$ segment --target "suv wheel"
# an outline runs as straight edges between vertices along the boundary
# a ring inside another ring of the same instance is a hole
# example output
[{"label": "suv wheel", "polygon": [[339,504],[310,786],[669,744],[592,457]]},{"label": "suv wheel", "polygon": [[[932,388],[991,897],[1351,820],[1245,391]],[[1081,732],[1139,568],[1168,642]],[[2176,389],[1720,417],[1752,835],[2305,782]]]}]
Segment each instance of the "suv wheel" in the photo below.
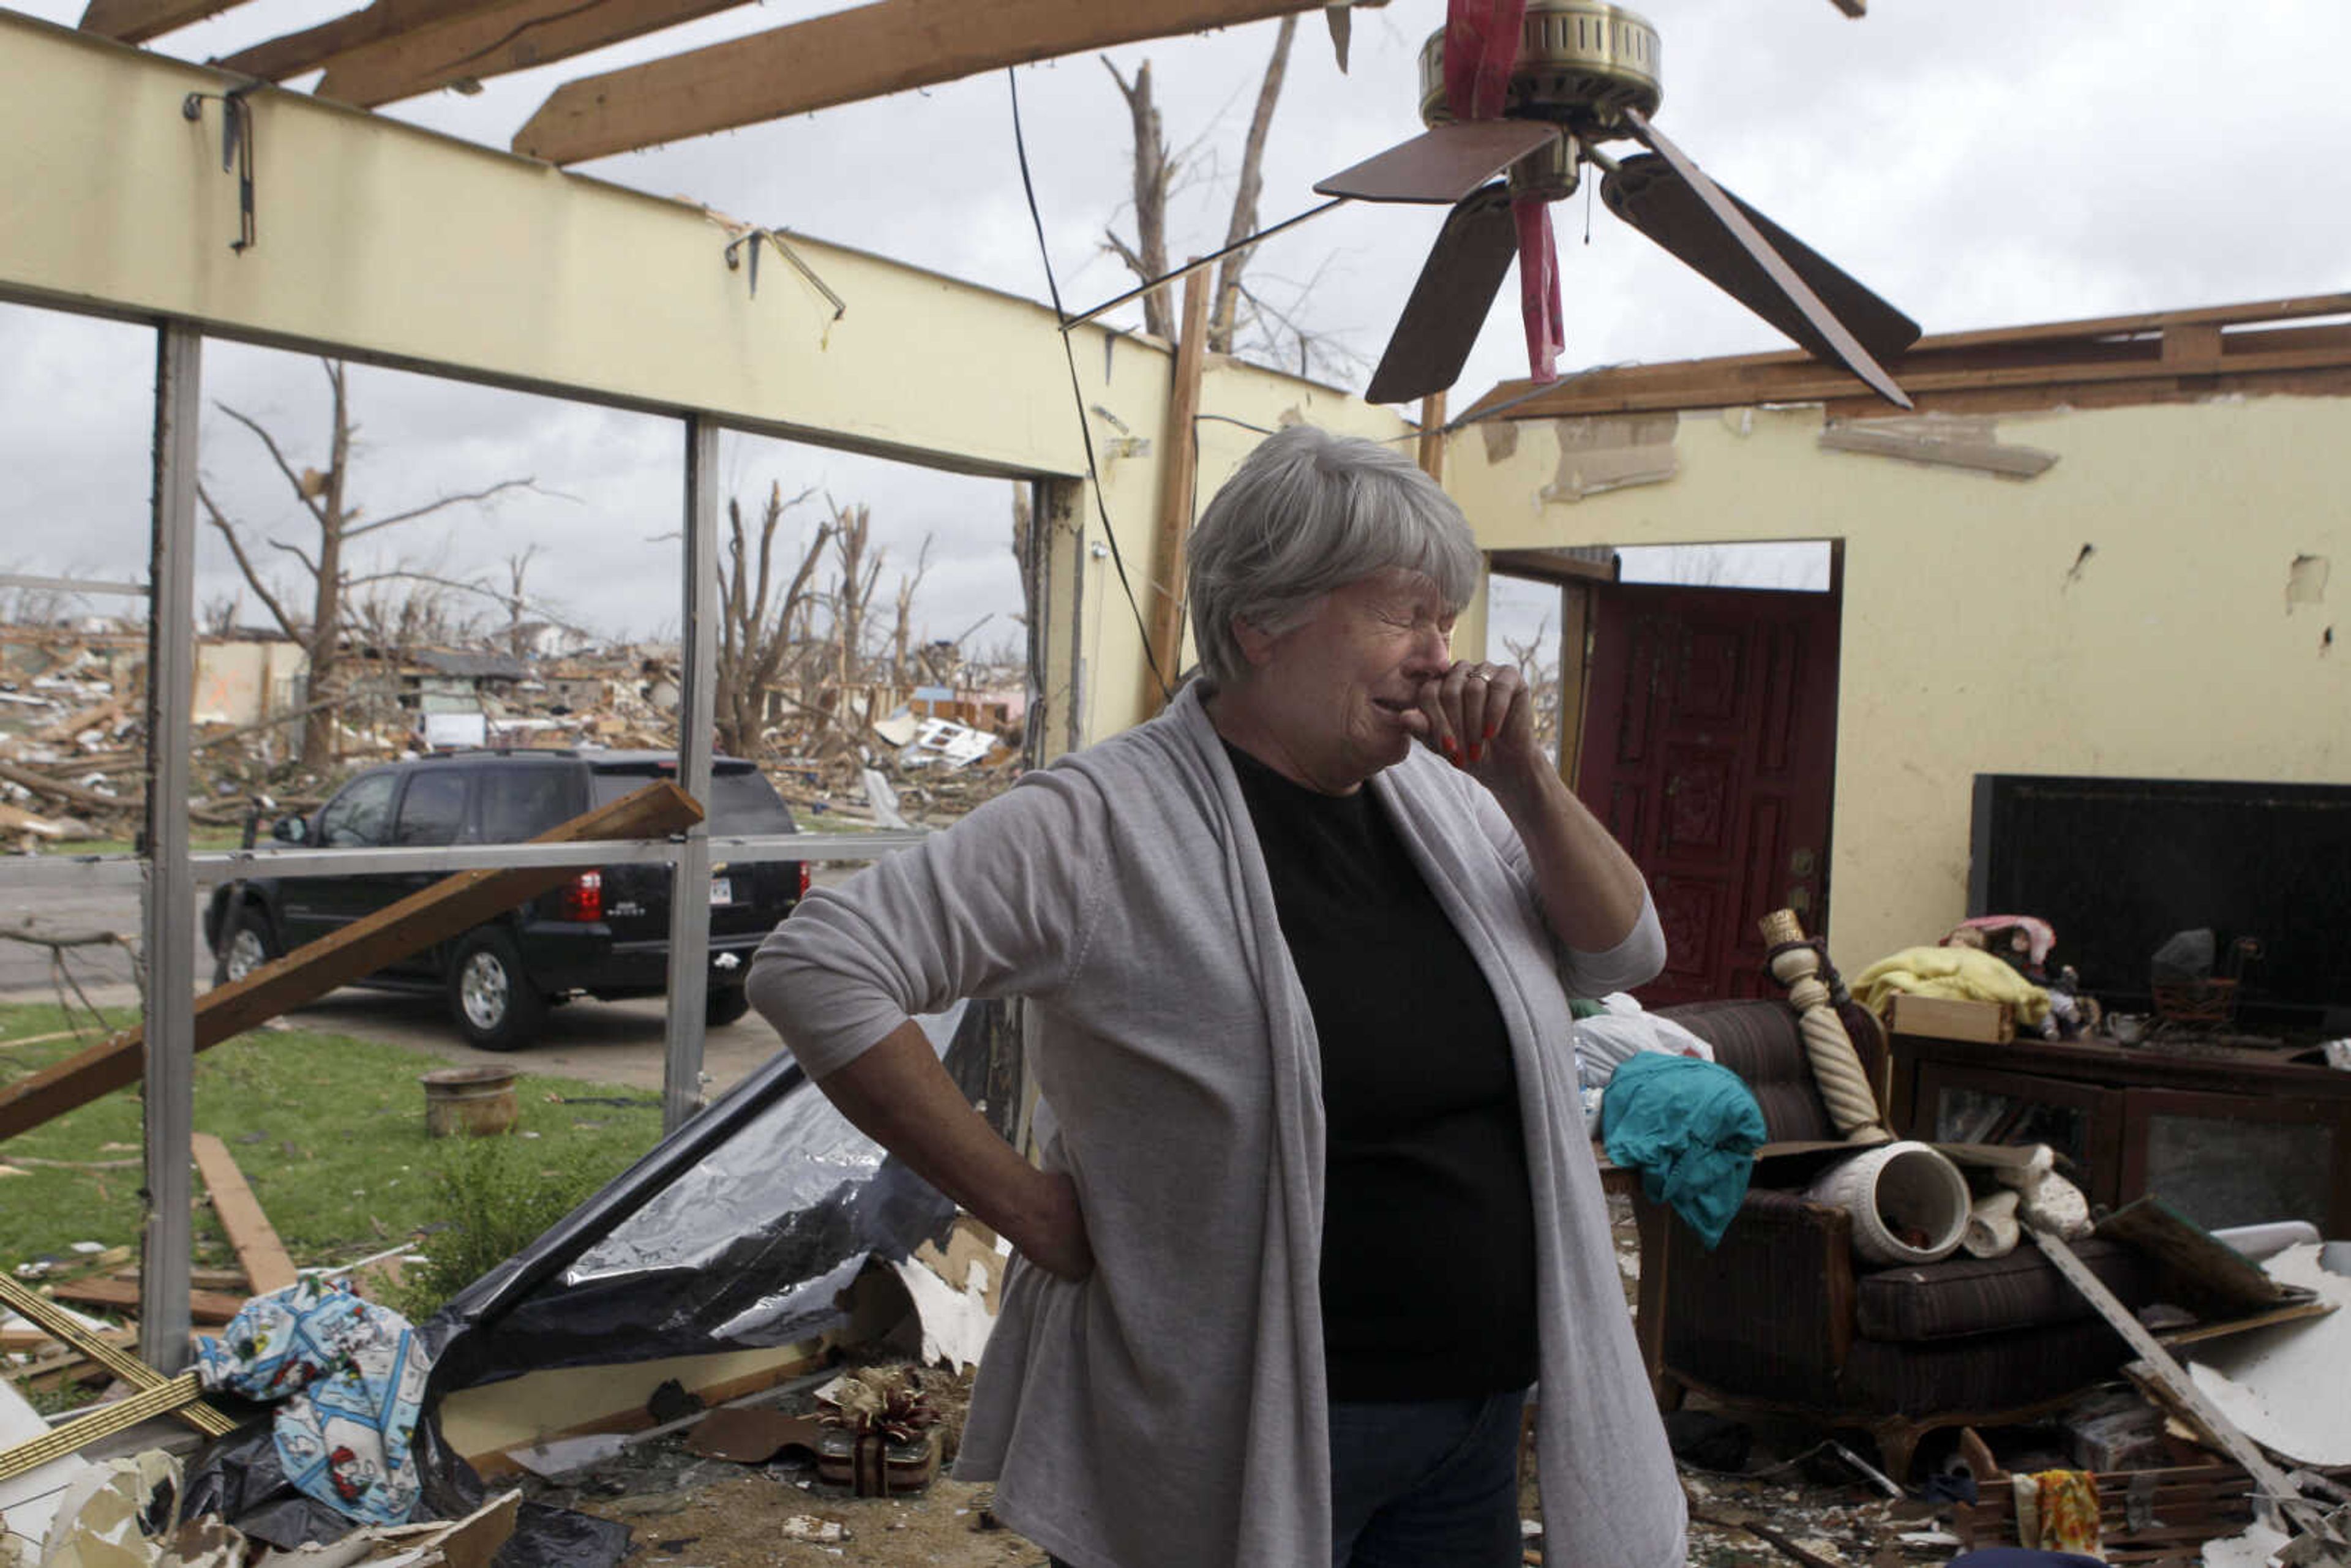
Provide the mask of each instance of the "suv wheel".
[{"label": "suv wheel", "polygon": [[457,945],[447,977],[448,997],[454,1022],[470,1043],[486,1051],[511,1051],[530,1043],[538,1037],[545,1018],[546,1001],[528,978],[512,936],[501,928],[486,927],[470,933]]},{"label": "suv wheel", "polygon": [[240,904],[230,916],[228,928],[217,952],[213,982],[216,985],[236,981],[280,956],[280,949],[265,914],[253,904]]},{"label": "suv wheel", "polygon": [[747,993],[742,987],[732,987],[722,989],[714,988],[707,992],[705,1005],[705,1027],[716,1028],[731,1024],[745,1016],[750,1006]]}]

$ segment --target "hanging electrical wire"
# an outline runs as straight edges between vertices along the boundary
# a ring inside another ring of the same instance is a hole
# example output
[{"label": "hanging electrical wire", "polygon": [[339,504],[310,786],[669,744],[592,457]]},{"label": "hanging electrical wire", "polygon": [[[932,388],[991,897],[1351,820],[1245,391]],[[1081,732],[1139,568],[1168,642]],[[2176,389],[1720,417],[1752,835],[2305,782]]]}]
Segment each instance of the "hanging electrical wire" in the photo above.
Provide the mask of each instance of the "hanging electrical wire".
[{"label": "hanging electrical wire", "polygon": [[[1069,331],[1061,333],[1091,484],[1098,516],[1124,595],[1131,610],[1149,671],[1164,699],[1172,699],[1174,693],[1167,673],[1160,669],[1115,532],[1107,515],[1086,407]],[[1015,144],[1026,201],[1037,236],[1051,306],[1059,321],[1067,324],[1033,183],[1022,126],[1016,68],[1007,68]]]}]

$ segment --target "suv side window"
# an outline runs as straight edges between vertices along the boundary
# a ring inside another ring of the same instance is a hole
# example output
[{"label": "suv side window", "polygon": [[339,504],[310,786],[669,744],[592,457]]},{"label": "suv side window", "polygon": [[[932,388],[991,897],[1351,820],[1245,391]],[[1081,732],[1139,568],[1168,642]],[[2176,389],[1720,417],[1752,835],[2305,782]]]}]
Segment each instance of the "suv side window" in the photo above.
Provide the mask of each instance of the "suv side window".
[{"label": "suv side window", "polygon": [[412,774],[399,807],[392,841],[399,845],[434,846],[455,843],[465,822],[467,783],[464,774],[452,770],[422,770]]},{"label": "suv side window", "polygon": [[390,771],[361,776],[334,798],[321,814],[319,821],[319,841],[326,847],[360,847],[382,845],[388,840],[392,797],[399,781],[399,775]]},{"label": "suv side window", "polygon": [[534,838],[577,814],[583,808],[578,798],[576,769],[569,767],[525,764],[483,767],[477,770],[482,841],[490,843],[517,842]]}]

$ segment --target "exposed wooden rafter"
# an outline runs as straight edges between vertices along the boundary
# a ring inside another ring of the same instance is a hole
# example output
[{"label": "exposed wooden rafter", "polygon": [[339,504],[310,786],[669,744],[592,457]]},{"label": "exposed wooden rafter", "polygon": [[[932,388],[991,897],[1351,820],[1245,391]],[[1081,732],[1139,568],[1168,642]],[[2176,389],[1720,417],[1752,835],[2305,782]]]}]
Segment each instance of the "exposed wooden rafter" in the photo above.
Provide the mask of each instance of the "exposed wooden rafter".
[{"label": "exposed wooden rafter", "polygon": [[[2311,318],[2351,315],[2351,293],[1925,337],[1886,367],[1925,412],[1993,413],[2059,406],[2099,406],[2184,400],[2229,392],[2351,392],[2351,325],[2280,326]],[[1478,402],[1467,417],[1508,404],[1506,418],[1520,420],[1780,403],[1824,403],[1833,417],[1884,412],[1859,378],[1796,350],[1608,369],[1573,377],[1547,392],[1526,382],[1504,382]]]},{"label": "exposed wooden rafter", "polygon": [[371,109],[463,81],[482,79],[570,57],[731,8],[741,0],[601,0],[584,5],[578,0],[510,0],[342,51],[324,60],[326,74],[318,89],[319,96]]},{"label": "exposed wooden rafter", "polygon": [[243,4],[245,0],[90,0],[78,26],[83,30],[131,44],[143,42]]},{"label": "exposed wooden rafter", "polygon": [[366,7],[308,28],[262,42],[222,60],[225,68],[276,81],[312,69],[341,54],[369,45],[390,42],[446,22],[467,20],[500,4],[501,0],[376,0]]},{"label": "exposed wooden rafter", "polygon": [[566,83],[553,93],[513,140],[515,152],[565,164],[935,84],[1012,65],[1322,8],[1318,0],[879,0],[873,3],[706,47]]}]

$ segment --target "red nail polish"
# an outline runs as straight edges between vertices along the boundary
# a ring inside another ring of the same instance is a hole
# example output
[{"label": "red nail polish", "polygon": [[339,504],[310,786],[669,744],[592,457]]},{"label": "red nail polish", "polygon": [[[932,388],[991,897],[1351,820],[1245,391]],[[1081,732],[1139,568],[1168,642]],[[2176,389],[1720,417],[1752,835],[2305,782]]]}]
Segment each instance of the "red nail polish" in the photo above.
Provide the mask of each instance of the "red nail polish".
[{"label": "red nail polish", "polygon": [[1472,765],[1479,761],[1483,747],[1473,743],[1468,748],[1468,759]]},{"label": "red nail polish", "polygon": [[1500,727],[1498,722],[1488,727],[1485,732],[1485,739],[1490,741],[1497,737]]}]

